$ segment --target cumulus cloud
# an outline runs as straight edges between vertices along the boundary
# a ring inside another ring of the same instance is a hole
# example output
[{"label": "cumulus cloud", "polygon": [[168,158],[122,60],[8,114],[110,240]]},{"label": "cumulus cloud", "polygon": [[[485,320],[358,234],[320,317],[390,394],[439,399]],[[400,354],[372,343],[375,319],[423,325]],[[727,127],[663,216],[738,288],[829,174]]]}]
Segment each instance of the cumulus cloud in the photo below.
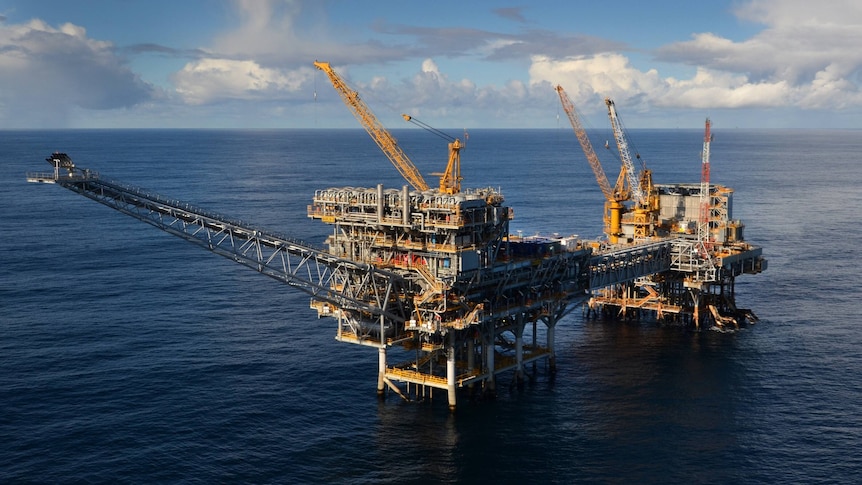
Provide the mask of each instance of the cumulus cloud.
[{"label": "cumulus cloud", "polygon": [[725,107],[750,106],[794,106],[811,109],[835,109],[862,104],[859,87],[855,79],[862,68],[862,52],[858,47],[862,42],[862,4],[852,0],[837,0],[825,8],[822,4],[801,0],[755,0],[739,6],[735,12],[741,20],[762,24],[766,27],[751,38],[735,41],[713,33],[697,33],[690,40],[670,44],[657,50],[656,58],[661,61],[697,66],[699,75],[707,72],[732,74],[734,76],[711,75],[715,83],[708,90],[703,80],[693,79],[687,82],[669,81],[672,93],[684,95],[679,99],[704,104],[710,96],[717,105]]},{"label": "cumulus cloud", "polygon": [[400,56],[395,48],[364,42],[347,45],[333,41],[326,22],[322,4],[295,0],[235,0],[233,4],[237,15],[237,25],[215,37],[211,46],[194,51],[194,59],[171,77],[177,93],[186,103],[194,105],[212,104],[232,100],[259,101],[287,100],[309,96],[315,73],[312,61],[318,59],[332,64],[378,62]]},{"label": "cumulus cloud", "polygon": [[669,66],[682,64],[694,67],[694,75],[687,79],[663,76],[657,69],[637,69],[623,52],[615,52],[571,57],[534,56],[530,70],[531,79],[563,84],[575,101],[587,101],[594,95],[608,96],[625,101],[628,108],[645,108],[652,106],[667,108],[739,108],[788,107],[808,109],[842,109],[862,105],[858,79],[862,66],[862,52],[857,48],[862,42],[862,5],[854,1],[842,1],[828,9],[811,2],[795,0],[756,0],[740,6],[735,12],[741,20],[765,24],[764,30],[747,39],[733,40],[710,32],[694,33],[690,40],[672,43],[655,50],[655,59]]},{"label": "cumulus cloud", "polygon": [[[574,53],[593,54],[624,47],[621,43],[587,36],[565,35],[539,30],[508,34],[465,27],[425,27],[377,23],[374,28],[377,32],[398,40],[384,45],[375,41],[340,43],[330,40],[335,38],[325,20],[325,13],[318,4],[293,0],[235,0],[238,25],[216,37],[211,46],[200,50],[203,54],[188,63],[171,77],[177,92],[186,103],[197,105],[217,103],[228,100],[292,99],[307,95],[313,79],[313,70],[304,66],[312,59],[326,60],[337,66],[362,65],[424,58],[423,65],[408,81],[379,79],[353,86],[366,96],[398,96],[399,104],[429,113],[458,112],[469,108],[503,110],[505,106],[525,101],[534,94],[522,80],[501,80],[505,85],[480,87],[468,79],[451,80],[438,69],[431,57],[478,57],[490,61],[525,59],[536,53],[559,55]],[[496,9],[492,13],[519,21],[524,20],[520,8]]]},{"label": "cumulus cloud", "polygon": [[314,77],[313,68],[302,68],[291,71],[263,67],[254,61],[248,60],[212,59],[202,59],[186,64],[183,69],[173,75],[172,79],[178,92],[187,103],[197,105],[228,100],[274,100],[285,99],[298,91]]},{"label": "cumulus cloud", "polygon": [[112,43],[88,38],[85,28],[69,23],[54,28],[39,19],[22,24],[0,24],[0,85],[4,86],[0,94],[0,101],[3,107],[0,116],[8,120],[41,110],[52,112],[52,116],[62,117],[64,112],[75,107],[100,110],[131,107],[153,97],[153,88],[138,77],[115,52]]},{"label": "cumulus cloud", "polygon": [[786,106],[795,94],[794,88],[786,81],[766,82],[750,82],[746,76],[699,68],[695,76],[687,80],[665,79],[663,89],[654,96],[652,100],[656,106],[671,107],[680,107],[706,109],[718,107],[726,108],[764,107]]},{"label": "cumulus cloud", "polygon": [[233,0],[238,24],[215,37],[209,49],[211,56],[235,59],[253,59],[265,66],[304,65],[315,59],[328,61],[334,64],[378,62],[384,62],[404,57],[406,49],[398,45],[384,45],[377,42],[361,40],[344,42],[332,40],[345,34],[343,27],[330,27],[326,10],[327,5],[323,2],[295,0]]},{"label": "cumulus cloud", "polygon": [[220,55],[261,60],[272,60],[282,58],[290,51],[304,51],[312,40],[297,35],[295,20],[301,13],[302,5],[299,1],[285,0],[281,1],[269,0],[235,0],[234,4],[239,18],[239,26],[217,37],[211,49]]},{"label": "cumulus cloud", "polygon": [[654,93],[662,89],[663,82],[655,69],[642,71],[632,66],[628,58],[619,53],[609,53],[592,56],[584,56],[555,59],[545,56],[534,56],[529,70],[531,83],[545,82],[562,85],[573,102],[580,104],[594,101],[597,96],[609,97],[632,108],[644,101],[644,93]]},{"label": "cumulus cloud", "polygon": [[627,57],[621,54],[604,54],[596,56],[556,59],[540,56],[534,57],[530,71],[532,82],[546,81],[555,84],[561,84],[576,104],[595,104],[596,97],[609,97],[633,111],[648,111],[651,107],[704,109],[717,108],[754,108],[795,106],[811,108],[816,107],[823,101],[835,102],[834,96],[842,88],[850,88],[846,82],[841,82],[840,78],[821,76],[816,95],[813,89],[804,89],[782,79],[753,81],[749,76],[722,70],[699,67],[691,78],[679,79],[672,77],[662,77],[657,69],[642,70],[635,68]]}]

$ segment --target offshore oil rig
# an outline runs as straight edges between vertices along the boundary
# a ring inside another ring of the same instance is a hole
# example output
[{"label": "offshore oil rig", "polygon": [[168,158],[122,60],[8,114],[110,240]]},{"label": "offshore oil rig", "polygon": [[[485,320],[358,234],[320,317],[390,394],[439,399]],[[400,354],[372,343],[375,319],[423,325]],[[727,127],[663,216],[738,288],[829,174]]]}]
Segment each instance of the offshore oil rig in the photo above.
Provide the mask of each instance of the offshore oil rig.
[{"label": "offshore oil rig", "polygon": [[691,322],[697,329],[711,321],[715,328],[738,327],[741,322],[753,322],[758,319],[751,310],[737,308],[735,302],[735,278],[742,274],[757,274],[768,267],[761,248],[747,243],[743,236],[744,223],[732,217],[732,188],[710,182],[710,165],[711,121],[705,121],[700,184],[653,184],[651,171],[645,167],[638,173],[632,158],[627,137],[612,99],[605,100],[621,166],[615,185],[611,186],[574,106],[562,86],[556,88],[561,103],[605,198],[604,227],[607,244],[595,244],[594,259],[607,254],[612,260],[620,249],[635,247],[658,247],[671,262],[669,269],[614,283],[599,279],[591,281],[592,294],[587,307],[589,313],[611,315],[617,318],[638,318],[645,314],[662,321]]},{"label": "offshore oil rig", "polygon": [[[410,185],[399,188],[336,187],[316,190],[307,211],[309,217],[333,226],[324,250],[133,186],[100,177],[98,173],[77,167],[68,155],[57,152],[47,158],[54,172],[26,174],[28,181],[57,184],[308,293],[317,316],[336,320],[336,340],[378,349],[378,395],[389,390],[407,400],[432,398],[434,389],[445,390],[450,409],[456,409],[458,389],[466,389],[477,395],[494,395],[497,375],[511,371],[516,382],[523,383],[529,364],[544,359],[550,373],[555,371],[554,344],[555,328],[559,320],[583,304],[590,312],[631,316],[650,312],[656,319],[725,327],[753,319],[753,313],[735,308],[732,282],[739,274],[760,272],[767,266],[759,248],[743,243],[741,222],[731,220],[731,189],[713,185],[652,186],[648,173],[637,179],[625,160],[617,187],[611,189],[596,157],[586,153],[607,198],[607,241],[582,241],[575,238],[517,237],[508,233],[513,214],[500,191],[491,188],[461,189],[460,139],[450,138],[448,162],[435,188],[430,186],[369,108],[327,63],[315,62],[362,125]],[[557,89],[585,152],[589,142],[564,91]],[[708,174],[708,144],[705,140],[704,161]],[[407,120],[434,130],[405,114]]]}]

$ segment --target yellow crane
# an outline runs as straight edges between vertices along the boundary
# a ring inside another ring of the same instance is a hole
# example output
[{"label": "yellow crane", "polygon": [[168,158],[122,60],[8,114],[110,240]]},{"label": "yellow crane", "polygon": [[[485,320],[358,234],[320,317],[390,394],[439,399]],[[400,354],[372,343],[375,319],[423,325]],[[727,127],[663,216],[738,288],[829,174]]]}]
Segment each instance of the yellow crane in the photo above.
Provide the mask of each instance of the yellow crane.
[{"label": "yellow crane", "polygon": [[614,102],[609,98],[605,98],[605,102],[608,108],[608,113],[621,161],[625,177],[628,182],[631,198],[638,204],[644,204],[644,197],[636,171],[628,148],[628,144],[624,135],[622,127],[616,111]]},{"label": "yellow crane", "polygon": [[624,203],[631,198],[631,191],[626,186],[626,170],[624,166],[621,170],[614,188],[612,188],[597,156],[580,121],[573,104],[561,85],[557,85],[555,89],[559,96],[564,110],[567,115],[584,153],[606,200],[604,221],[605,225],[605,232],[610,242],[615,244],[623,234],[622,229],[622,216],[626,209]]},{"label": "yellow crane", "polygon": [[462,180],[460,166],[460,151],[463,146],[460,140],[445,133],[407,114],[401,115],[406,121],[411,122],[423,128],[448,141],[449,156],[446,170],[442,173],[431,174],[440,176],[440,181],[439,188],[442,193],[450,195],[459,193]]},{"label": "yellow crane", "polygon": [[359,96],[357,92],[351,89],[335,72],[328,63],[315,61],[314,66],[326,73],[334,87],[350,110],[380,148],[402,175],[416,190],[426,191],[430,188],[418,170],[399,146],[395,138],[382,125],[370,109]]},{"label": "yellow crane", "polygon": [[[653,235],[660,207],[658,194],[653,184],[651,171],[644,166],[639,176],[636,170],[629,149],[627,139],[613,101],[609,98],[605,98],[609,116],[625,176],[629,186],[628,190],[634,206],[629,210],[632,214],[630,221],[634,228],[634,239],[643,239]],[[638,153],[636,158],[641,158]]]}]

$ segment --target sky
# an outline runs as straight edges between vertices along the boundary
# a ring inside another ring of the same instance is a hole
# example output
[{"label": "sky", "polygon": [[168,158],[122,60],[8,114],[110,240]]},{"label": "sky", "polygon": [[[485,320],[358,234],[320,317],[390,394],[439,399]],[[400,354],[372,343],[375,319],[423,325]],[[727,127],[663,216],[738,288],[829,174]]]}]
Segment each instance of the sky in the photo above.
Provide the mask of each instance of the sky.
[{"label": "sky", "polygon": [[627,128],[702,128],[706,116],[722,128],[862,129],[862,2],[854,0],[579,1],[315,0],[0,0],[0,129],[105,128],[356,128],[360,126],[314,61],[328,62],[388,128],[404,128],[403,112],[437,128],[549,128],[568,123],[554,87],[562,85],[588,128],[608,126],[605,98],[611,98]]}]

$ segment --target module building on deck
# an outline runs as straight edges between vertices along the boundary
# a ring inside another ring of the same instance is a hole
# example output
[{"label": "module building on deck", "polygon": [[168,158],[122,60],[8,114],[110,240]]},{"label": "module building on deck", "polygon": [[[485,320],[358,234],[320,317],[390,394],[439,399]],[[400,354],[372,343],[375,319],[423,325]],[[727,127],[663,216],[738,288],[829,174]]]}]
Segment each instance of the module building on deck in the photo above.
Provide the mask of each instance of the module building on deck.
[{"label": "module building on deck", "polygon": [[[368,315],[337,310],[324,301],[312,302],[321,316],[332,316],[339,320],[338,340],[380,347],[382,372],[378,390],[382,392],[385,385],[405,396],[413,383],[415,392],[424,395],[426,386],[446,389],[450,392],[450,405],[454,405],[454,389],[479,383],[491,390],[495,374],[512,368],[520,375],[526,362],[553,356],[553,333],[556,322],[577,302],[585,300],[588,283],[589,250],[572,239],[517,238],[509,235],[509,222],[514,215],[499,191],[491,188],[466,190],[451,195],[435,190],[384,189],[381,184],[375,188],[338,187],[316,191],[307,215],[334,226],[326,241],[331,254],[393,272],[408,283],[400,300],[409,305],[406,322],[386,326]],[[405,362],[389,365],[385,350],[395,347]],[[342,282],[360,289],[361,281]],[[407,391],[396,387],[394,382],[407,383]],[[526,333],[533,341],[525,342],[525,328],[532,326]],[[543,330],[535,324],[545,322]]]}]

